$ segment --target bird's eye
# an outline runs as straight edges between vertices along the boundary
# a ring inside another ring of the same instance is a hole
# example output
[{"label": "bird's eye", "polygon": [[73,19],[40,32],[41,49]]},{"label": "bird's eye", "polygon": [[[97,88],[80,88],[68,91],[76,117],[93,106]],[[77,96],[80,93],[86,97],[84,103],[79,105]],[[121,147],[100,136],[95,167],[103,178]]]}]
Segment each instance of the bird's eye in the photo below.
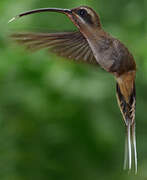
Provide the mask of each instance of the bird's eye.
[{"label": "bird's eye", "polygon": [[87,15],[87,11],[84,9],[80,9],[78,12],[78,13],[81,17],[85,17],[83,16]]},{"label": "bird's eye", "polygon": [[89,24],[93,24],[92,18],[90,14],[84,9],[78,9],[76,12],[83,20]]}]

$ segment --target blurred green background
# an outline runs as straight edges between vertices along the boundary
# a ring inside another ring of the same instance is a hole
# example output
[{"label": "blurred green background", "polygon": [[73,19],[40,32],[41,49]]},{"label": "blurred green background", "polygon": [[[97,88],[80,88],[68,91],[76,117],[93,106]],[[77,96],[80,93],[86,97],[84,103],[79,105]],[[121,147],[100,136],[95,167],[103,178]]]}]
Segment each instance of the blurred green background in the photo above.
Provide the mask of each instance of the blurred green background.
[{"label": "blurred green background", "polygon": [[[136,179],[143,180],[147,179],[147,132],[146,128],[147,124],[146,116],[147,108],[147,1],[143,0],[92,0],[52,0],[48,1],[44,0],[17,0],[13,1],[9,0],[1,0],[0,3],[0,180],[39,180],[43,179],[56,180],[95,180],[99,179],[104,180],[118,179],[127,180]],[[71,62],[65,61],[61,58],[49,53],[45,50],[33,53],[27,51],[10,40],[9,35],[14,32],[34,31],[35,32],[47,32],[75,30],[74,26],[66,16],[54,13],[44,13],[31,15],[18,20],[10,24],[7,24],[8,20],[19,13],[24,11],[42,7],[49,7],[72,8],[81,5],[88,5],[94,8],[100,15],[104,29],[125,43],[135,57],[138,67],[136,83],[137,91],[137,109],[136,113],[137,131],[138,165],[139,166],[138,175],[135,176],[123,171],[124,129],[124,124],[116,101],[115,92],[115,82],[112,76],[98,68],[82,64],[75,64]]]}]

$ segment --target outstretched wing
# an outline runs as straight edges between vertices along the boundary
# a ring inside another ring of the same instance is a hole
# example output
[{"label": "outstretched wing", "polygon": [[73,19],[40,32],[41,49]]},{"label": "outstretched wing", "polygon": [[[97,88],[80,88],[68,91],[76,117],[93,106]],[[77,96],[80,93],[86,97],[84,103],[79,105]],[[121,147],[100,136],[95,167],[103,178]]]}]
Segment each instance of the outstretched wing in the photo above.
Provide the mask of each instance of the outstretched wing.
[{"label": "outstretched wing", "polygon": [[38,50],[44,48],[48,48],[51,52],[55,53],[60,56],[66,57],[66,58],[75,60],[76,61],[83,61],[92,64],[98,64],[88,43],[86,39],[81,33],[77,31],[78,32],[73,32],[53,33],[19,33],[13,34],[10,36],[20,44],[24,44],[27,48],[28,49],[33,51]]}]

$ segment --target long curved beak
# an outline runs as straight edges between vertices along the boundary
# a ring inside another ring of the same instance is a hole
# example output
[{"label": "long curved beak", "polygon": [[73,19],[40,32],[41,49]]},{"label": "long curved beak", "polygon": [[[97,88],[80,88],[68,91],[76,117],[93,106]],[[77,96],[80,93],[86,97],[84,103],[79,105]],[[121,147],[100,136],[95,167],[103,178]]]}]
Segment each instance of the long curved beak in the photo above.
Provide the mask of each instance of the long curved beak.
[{"label": "long curved beak", "polygon": [[29,11],[27,11],[16,16],[11,19],[10,19],[8,23],[9,23],[23,16],[25,16],[31,14],[43,12],[55,12],[62,13],[67,15],[71,15],[72,13],[73,12],[69,9],[54,8],[39,8],[41,9],[36,9]]}]

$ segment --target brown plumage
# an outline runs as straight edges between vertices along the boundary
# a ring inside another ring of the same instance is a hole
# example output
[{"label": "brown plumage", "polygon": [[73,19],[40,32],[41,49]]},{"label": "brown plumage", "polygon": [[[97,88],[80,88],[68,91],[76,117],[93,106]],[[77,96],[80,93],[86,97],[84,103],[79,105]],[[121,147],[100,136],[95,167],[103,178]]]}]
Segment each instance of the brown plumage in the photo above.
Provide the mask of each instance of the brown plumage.
[{"label": "brown plumage", "polygon": [[[86,6],[80,6],[80,7],[72,9],[47,8],[34,10],[23,13],[10,20],[10,22],[18,18],[29,14],[43,12],[57,12],[62,13],[68,16],[78,29],[79,31],[75,32],[53,33],[17,33],[10,36],[20,44],[24,44],[29,50],[38,50],[43,48],[47,48],[51,51],[61,56],[78,61],[83,61],[90,64],[99,65],[108,72],[114,75],[116,82],[116,93],[119,106],[125,123],[126,129],[125,159],[124,164],[124,169],[128,168],[130,170],[132,166],[132,151],[134,154],[135,172],[137,172],[137,155],[136,148],[135,125],[135,112],[136,102],[135,85],[136,65],[134,59],[132,55],[125,46],[121,42],[104,31],[101,25],[99,17],[93,9]],[[131,147],[135,150],[133,152]]]},{"label": "brown plumage", "polygon": [[88,44],[87,40],[84,37],[80,32],[65,32],[61,33],[22,33],[12,34],[11,37],[15,39],[19,44],[24,44],[28,50],[35,51],[43,48],[47,48],[52,52],[56,53],[57,55],[61,56],[77,61],[83,61],[90,64],[98,64],[97,61],[96,61],[91,49]]}]

